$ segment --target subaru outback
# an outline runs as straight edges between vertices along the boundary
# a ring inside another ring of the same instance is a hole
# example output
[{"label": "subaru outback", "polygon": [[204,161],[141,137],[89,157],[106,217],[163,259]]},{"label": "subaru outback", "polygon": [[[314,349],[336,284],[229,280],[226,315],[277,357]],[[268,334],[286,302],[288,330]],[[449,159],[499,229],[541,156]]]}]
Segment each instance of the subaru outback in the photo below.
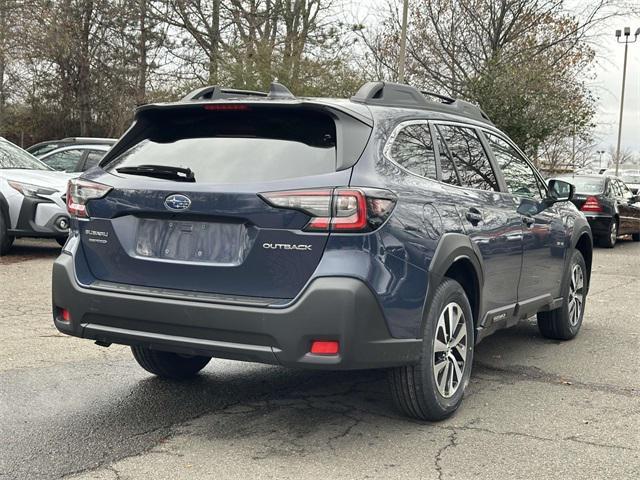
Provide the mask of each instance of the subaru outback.
[{"label": "subaru outback", "polygon": [[388,369],[391,396],[402,413],[419,419],[440,420],[452,414],[460,404],[471,373],[475,345],[490,333],[536,315],[542,336],[570,340],[581,328],[591,269],[592,234],[585,218],[570,201],[574,187],[558,179],[547,184],[517,146],[475,105],[399,84],[371,81],[349,99],[297,98],[277,82],[265,93],[207,87],[194,91],[179,102],[138,107],[134,124],[96,167],[68,184],[67,205],[72,219],[71,234],[53,269],[53,319],[62,333],[94,340],[98,345],[129,344],[136,360],[146,370],[161,377],[180,378],[196,375],[213,357],[313,369]]}]

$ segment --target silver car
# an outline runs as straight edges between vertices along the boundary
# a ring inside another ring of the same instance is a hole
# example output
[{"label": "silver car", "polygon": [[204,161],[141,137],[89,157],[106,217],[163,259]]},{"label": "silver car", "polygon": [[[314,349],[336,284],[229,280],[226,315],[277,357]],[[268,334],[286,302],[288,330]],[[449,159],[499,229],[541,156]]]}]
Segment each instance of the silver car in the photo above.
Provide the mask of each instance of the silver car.
[{"label": "silver car", "polygon": [[57,148],[40,156],[39,160],[56,171],[76,172],[80,173],[97,165],[111,147],[110,145],[88,144],[74,145]]},{"label": "silver car", "polygon": [[69,220],[65,205],[67,181],[79,174],[70,174],[53,170],[19,147],[0,136],[0,256],[8,253],[16,237],[36,237],[55,238],[60,244],[64,243],[68,234]]}]

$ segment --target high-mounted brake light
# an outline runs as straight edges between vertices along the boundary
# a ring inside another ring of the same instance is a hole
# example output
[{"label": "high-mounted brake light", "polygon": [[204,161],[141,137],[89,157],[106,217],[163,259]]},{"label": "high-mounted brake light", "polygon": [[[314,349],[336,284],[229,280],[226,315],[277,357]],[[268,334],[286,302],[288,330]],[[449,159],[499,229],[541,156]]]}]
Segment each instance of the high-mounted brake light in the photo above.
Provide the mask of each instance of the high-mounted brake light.
[{"label": "high-mounted brake light", "polygon": [[581,208],[581,211],[586,212],[603,212],[603,209],[598,200],[597,197],[593,196],[589,196],[584,203]]},{"label": "high-mounted brake light", "polygon": [[72,216],[80,218],[87,218],[88,214],[86,208],[87,201],[104,197],[113,188],[99,183],[78,179],[72,179],[68,181],[67,196],[66,200],[68,213]]},{"label": "high-mounted brake light", "polygon": [[204,105],[203,108],[210,111],[249,111],[249,106],[245,104],[234,104],[216,104]]},{"label": "high-mounted brake light", "polygon": [[311,217],[303,230],[308,231],[363,232],[371,231],[382,225],[393,209],[396,199],[390,191],[364,188],[338,188],[333,190],[329,189],[270,192],[260,195],[266,202],[275,207],[302,211]]}]

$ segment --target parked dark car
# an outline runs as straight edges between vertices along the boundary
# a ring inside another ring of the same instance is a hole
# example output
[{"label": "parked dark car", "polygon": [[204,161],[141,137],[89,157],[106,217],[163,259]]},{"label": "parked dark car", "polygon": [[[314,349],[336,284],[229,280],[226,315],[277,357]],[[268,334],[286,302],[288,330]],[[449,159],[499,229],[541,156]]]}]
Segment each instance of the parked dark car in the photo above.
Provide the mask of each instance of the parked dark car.
[{"label": "parked dark car", "polygon": [[572,186],[558,179],[547,184],[521,151],[474,104],[423,92],[407,85],[374,82],[365,85],[350,99],[295,98],[283,85],[273,84],[268,94],[208,87],[193,92],[179,103],[147,105],[137,109],[135,124],[107,154],[98,167],[71,182],[67,198],[73,233],[53,268],[53,319],[60,332],[93,340],[104,347],[114,343],[130,345],[139,365],[158,376],[180,378],[196,375],[213,357],[328,370],[388,368],[391,393],[398,407],[409,416],[437,421],[451,415],[459,406],[470,377],[475,344],[488,334],[536,314],[542,336],[564,340],[575,337],[581,326],[591,270],[592,240],[588,223],[571,202]]},{"label": "parked dark car", "polygon": [[41,157],[46,154],[56,149],[73,145],[102,145],[113,146],[117,141],[117,139],[109,138],[87,137],[68,137],[58,140],[53,140],[37,143],[27,148],[26,151],[37,157]]},{"label": "parked dark car", "polygon": [[640,196],[633,193],[623,181],[617,177],[606,175],[579,175],[575,176],[561,176],[556,178],[571,183],[576,188],[572,201],[583,213],[589,222],[595,241],[605,248],[613,248],[621,235],[631,235],[634,241],[640,241]]},{"label": "parked dark car", "polygon": [[617,176],[615,173],[615,169],[609,169],[605,171],[605,175],[609,175],[616,176],[621,179],[634,194],[640,194],[640,169],[633,169],[623,168],[625,169],[619,169]]}]

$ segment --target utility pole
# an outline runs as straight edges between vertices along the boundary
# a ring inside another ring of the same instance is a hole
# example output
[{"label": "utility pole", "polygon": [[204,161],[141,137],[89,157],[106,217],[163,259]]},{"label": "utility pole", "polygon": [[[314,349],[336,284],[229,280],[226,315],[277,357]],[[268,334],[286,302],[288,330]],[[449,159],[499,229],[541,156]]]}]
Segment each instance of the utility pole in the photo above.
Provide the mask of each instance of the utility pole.
[{"label": "utility pole", "polygon": [[625,43],[623,69],[622,86],[620,108],[617,143],[615,163],[615,174],[617,177],[619,168],[620,158],[621,138],[624,102],[626,78],[627,57],[628,51],[628,43],[635,43],[640,33],[640,26],[635,32],[633,41],[629,39],[631,34],[629,27],[624,27],[624,40],[621,42],[622,30],[616,30],[615,34],[618,43]]},{"label": "utility pole", "polygon": [[597,152],[599,155],[599,169],[602,169],[602,157],[605,152],[604,150],[598,150]]},{"label": "utility pole", "polygon": [[405,71],[406,47],[407,26],[408,16],[408,0],[403,0],[403,9],[402,24],[400,42],[400,49],[398,61],[398,83],[404,83]]}]

